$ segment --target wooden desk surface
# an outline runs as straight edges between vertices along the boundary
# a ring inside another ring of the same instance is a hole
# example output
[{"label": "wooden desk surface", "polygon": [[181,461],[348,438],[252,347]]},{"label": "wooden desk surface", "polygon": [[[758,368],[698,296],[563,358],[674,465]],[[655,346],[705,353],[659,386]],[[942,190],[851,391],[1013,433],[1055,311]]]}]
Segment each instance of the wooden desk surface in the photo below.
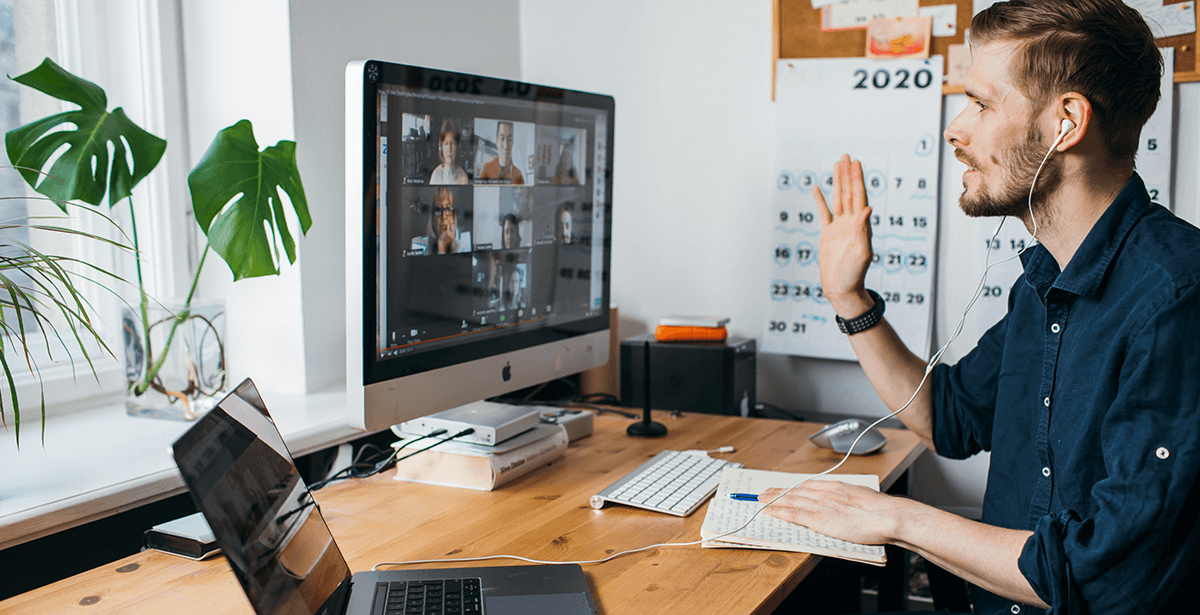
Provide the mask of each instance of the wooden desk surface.
[{"label": "wooden desk surface", "polygon": [[[655,413],[671,432],[665,439],[635,440],[623,434],[630,419],[609,415],[595,417],[595,434],[571,445],[563,459],[490,493],[393,481],[391,471],[369,479],[335,483],[315,495],[351,570],[363,571],[385,561],[509,554],[555,561],[598,559],[615,552],[659,543],[698,541],[707,503],[686,519],[610,504],[600,510],[591,509],[588,498],[663,449],[711,449],[732,444],[738,452],[718,456],[743,463],[747,468],[819,473],[841,457],[806,440],[819,424],[688,414],[678,417]],[[707,549],[694,546],[658,548],[583,568],[600,613],[770,613],[819,561],[805,554],[744,549]],[[196,562],[152,551],[146,551],[0,603],[0,613],[253,613],[224,558]],[[839,473],[878,473],[885,488],[897,479],[925,449],[912,432],[885,429],[890,442],[878,455],[851,458]],[[520,564],[508,559],[475,564],[447,564],[439,567]]]}]

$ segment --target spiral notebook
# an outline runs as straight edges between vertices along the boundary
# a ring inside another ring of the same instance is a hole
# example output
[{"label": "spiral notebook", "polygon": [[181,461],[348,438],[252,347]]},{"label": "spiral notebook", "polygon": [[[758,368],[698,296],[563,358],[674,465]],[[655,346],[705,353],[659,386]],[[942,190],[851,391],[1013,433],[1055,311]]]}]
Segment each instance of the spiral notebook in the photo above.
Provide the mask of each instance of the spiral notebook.
[{"label": "spiral notebook", "polygon": [[[732,493],[760,493],[769,488],[787,488],[812,475],[731,468],[725,470],[715,496],[709,506],[701,530],[704,548],[751,548],[799,552],[839,558],[880,566],[887,564],[883,545],[865,545],[832,538],[800,525],[795,524],[761,513],[747,527],[727,536],[717,538],[742,526],[763,506],[762,502],[733,500],[728,495]],[[831,474],[813,480],[835,480],[879,490],[879,478],[874,475]]]}]

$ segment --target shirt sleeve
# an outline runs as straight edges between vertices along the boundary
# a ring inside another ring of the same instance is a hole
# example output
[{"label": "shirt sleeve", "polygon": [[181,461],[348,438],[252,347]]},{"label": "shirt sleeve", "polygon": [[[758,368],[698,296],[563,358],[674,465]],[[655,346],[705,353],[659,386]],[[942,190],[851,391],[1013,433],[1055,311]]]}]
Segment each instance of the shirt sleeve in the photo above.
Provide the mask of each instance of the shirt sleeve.
[{"label": "shirt sleeve", "polygon": [[[955,365],[936,365],[931,375],[933,441],[938,455],[954,459],[964,459],[982,451],[991,450],[991,439],[999,376],[1009,315],[1004,318],[985,333],[973,350]],[[1022,275],[1010,292],[1009,309],[1011,313],[1013,295],[1025,283]]]},{"label": "shirt sleeve", "polygon": [[1200,356],[1194,347],[1200,336],[1200,289],[1194,286],[1183,289],[1150,316],[1130,346],[1120,371],[1117,394],[1101,426],[1101,446],[1107,477],[1096,483],[1090,492],[1098,506],[1090,517],[1073,510],[1054,511],[1039,520],[1018,561],[1019,568],[1041,598],[1053,607],[1053,613],[1156,613],[1192,571],[1200,554],[1200,489],[1195,488],[1200,477]]}]

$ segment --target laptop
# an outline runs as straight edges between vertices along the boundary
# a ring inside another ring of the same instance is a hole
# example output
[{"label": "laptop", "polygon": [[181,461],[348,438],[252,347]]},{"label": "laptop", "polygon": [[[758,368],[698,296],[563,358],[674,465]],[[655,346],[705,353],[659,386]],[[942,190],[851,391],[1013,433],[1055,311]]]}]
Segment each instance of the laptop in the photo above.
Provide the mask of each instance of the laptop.
[{"label": "laptop", "polygon": [[[253,383],[248,378],[173,444],[173,455],[194,501],[203,514],[257,615],[414,615],[421,612],[442,615],[509,615],[524,614],[593,615],[597,612],[581,568],[577,565],[540,565],[362,572],[352,574],[268,411]],[[397,524],[416,526],[416,520],[405,520],[403,508],[396,508]]]}]

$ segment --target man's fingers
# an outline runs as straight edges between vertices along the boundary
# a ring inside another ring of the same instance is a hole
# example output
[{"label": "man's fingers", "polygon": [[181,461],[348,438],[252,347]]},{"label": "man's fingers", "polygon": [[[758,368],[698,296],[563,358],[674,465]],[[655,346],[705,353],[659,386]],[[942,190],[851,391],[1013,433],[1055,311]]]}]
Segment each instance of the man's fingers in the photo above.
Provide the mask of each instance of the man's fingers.
[{"label": "man's fingers", "polygon": [[866,206],[867,201],[865,191],[865,185],[861,161],[856,161],[852,162],[850,173],[849,172],[851,189],[849,192],[850,200],[847,207],[847,211],[858,213]]},{"label": "man's fingers", "polygon": [[812,189],[813,198],[818,206],[817,212],[820,219],[820,223],[822,228],[832,222],[833,217],[827,205],[819,185],[814,185]]},{"label": "man's fingers", "polygon": [[831,188],[831,198],[830,211],[834,217],[840,216],[844,212],[841,181],[841,177],[843,165],[843,159],[839,159],[834,165],[833,174],[833,180]]}]

